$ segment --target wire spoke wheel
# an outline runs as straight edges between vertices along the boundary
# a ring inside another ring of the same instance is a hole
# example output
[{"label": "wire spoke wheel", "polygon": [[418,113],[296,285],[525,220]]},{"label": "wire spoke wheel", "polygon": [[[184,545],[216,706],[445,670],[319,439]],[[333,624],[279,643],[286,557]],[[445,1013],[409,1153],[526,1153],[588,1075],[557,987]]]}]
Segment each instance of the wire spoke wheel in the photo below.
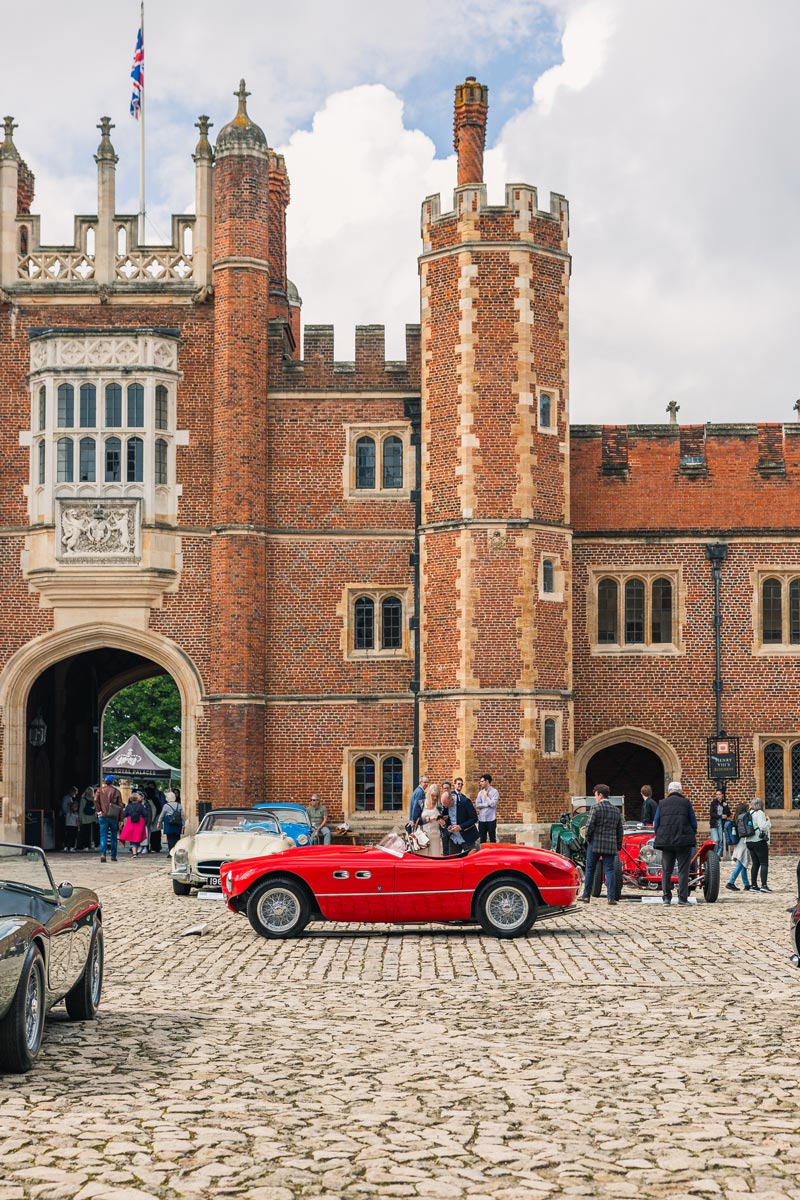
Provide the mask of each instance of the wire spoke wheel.
[{"label": "wire spoke wheel", "polygon": [[266,883],[256,890],[248,903],[248,916],[254,929],[262,936],[276,938],[297,936],[309,921],[310,911],[308,900],[302,889],[292,881],[274,880]]},{"label": "wire spoke wheel", "polygon": [[512,886],[503,886],[492,891],[487,901],[487,911],[493,922],[497,927],[509,932],[518,928],[524,923],[529,911],[529,904],[527,898],[521,890]]},{"label": "wire spoke wheel", "polygon": [[44,1013],[43,975],[39,970],[32,970],[28,978],[25,995],[24,1018],[24,1031],[25,1043],[30,1054],[35,1055],[38,1050],[41,1039]]}]

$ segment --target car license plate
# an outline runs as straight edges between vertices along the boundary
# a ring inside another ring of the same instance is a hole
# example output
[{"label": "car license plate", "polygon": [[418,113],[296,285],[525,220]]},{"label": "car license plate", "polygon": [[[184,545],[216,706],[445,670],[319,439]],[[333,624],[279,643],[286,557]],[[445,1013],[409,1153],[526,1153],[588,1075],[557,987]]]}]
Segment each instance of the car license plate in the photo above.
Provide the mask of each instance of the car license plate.
[{"label": "car license plate", "polygon": [[211,875],[205,877],[204,886],[211,887],[220,887],[220,875]]}]

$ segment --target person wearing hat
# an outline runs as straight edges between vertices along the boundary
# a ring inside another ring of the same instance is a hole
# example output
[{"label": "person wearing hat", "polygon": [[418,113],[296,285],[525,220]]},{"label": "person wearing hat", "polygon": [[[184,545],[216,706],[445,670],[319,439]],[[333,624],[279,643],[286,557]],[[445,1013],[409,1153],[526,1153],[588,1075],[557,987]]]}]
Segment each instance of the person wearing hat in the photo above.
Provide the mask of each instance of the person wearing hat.
[{"label": "person wearing hat", "polygon": [[103,786],[97,789],[94,799],[100,832],[100,862],[105,864],[107,852],[110,848],[111,861],[117,861],[117,847],[119,827],[119,822],[123,809],[121,792],[115,787],[112,775],[106,775]]},{"label": "person wearing hat", "polygon": [[688,889],[690,864],[693,851],[696,847],[697,819],[690,801],[682,794],[682,785],[676,781],[669,783],[666,797],[662,800],[654,817],[654,847],[662,851],[662,899],[664,904],[672,904],[672,877],[677,861],[678,885],[678,905],[689,905]]}]

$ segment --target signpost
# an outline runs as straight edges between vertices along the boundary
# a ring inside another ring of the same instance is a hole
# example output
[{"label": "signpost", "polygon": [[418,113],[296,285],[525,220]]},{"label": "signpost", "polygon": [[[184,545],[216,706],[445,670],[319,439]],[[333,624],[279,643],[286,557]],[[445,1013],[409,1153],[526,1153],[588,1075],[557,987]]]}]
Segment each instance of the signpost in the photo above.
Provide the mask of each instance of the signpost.
[{"label": "signpost", "polygon": [[707,738],[708,779],[718,781],[737,780],[740,776],[739,763],[739,738],[734,736],[720,735]]}]

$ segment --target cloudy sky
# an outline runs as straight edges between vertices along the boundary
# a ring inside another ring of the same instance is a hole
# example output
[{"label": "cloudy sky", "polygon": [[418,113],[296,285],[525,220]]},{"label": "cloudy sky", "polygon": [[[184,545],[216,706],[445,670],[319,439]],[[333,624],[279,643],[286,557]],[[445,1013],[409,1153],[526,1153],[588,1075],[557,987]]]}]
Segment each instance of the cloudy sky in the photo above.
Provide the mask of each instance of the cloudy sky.
[{"label": "cloudy sky", "polygon": [[[403,326],[418,319],[419,207],[425,195],[439,191],[448,208],[456,174],[452,148],[453,85],[472,73],[490,87],[487,175],[490,201],[502,201],[504,180],[534,183],[545,208],[550,189],[569,197],[574,268],[571,296],[571,417],[576,422],[662,421],[668,400],[678,400],[681,421],[790,420],[800,389],[800,251],[797,63],[800,59],[800,4],[795,0],[405,0],[401,6],[365,0],[261,0],[146,0],[149,241],[164,241],[171,213],[192,210],[194,122],[201,111],[211,115],[217,130],[233,115],[239,76],[247,78],[250,113],[286,157],[291,180],[289,270],[304,299],[304,321],[336,325],[336,357],[351,357],[355,323],[386,323],[389,356],[403,355]],[[0,40],[4,46],[0,107],[19,121],[16,145],[35,171],[44,242],[72,241],[72,213],[96,211],[95,153],[99,115],[112,115],[118,166],[118,211],[137,211],[139,130],[128,114],[130,66],[138,21],[139,0],[0,0]]]}]

